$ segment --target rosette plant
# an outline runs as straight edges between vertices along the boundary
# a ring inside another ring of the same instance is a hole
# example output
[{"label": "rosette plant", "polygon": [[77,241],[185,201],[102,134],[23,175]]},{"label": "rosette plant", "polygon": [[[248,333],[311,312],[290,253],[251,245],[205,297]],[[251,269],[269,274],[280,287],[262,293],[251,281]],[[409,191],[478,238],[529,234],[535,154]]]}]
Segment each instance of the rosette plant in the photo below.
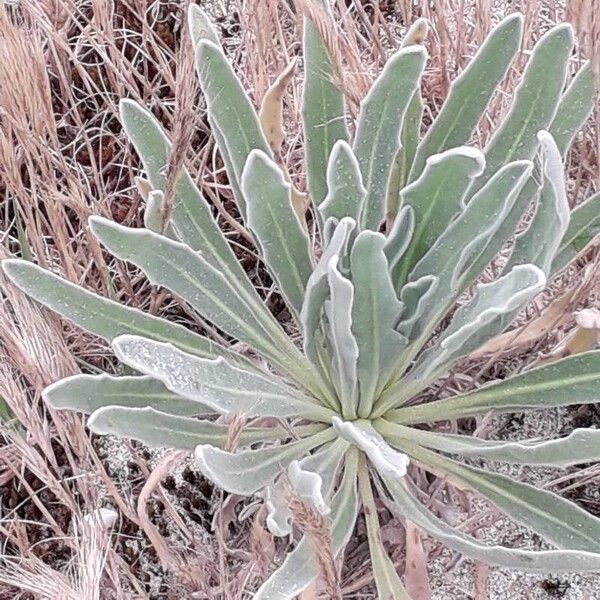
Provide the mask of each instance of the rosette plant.
[{"label": "rosette plant", "polygon": [[[564,90],[574,40],[569,25],[559,25],[541,37],[531,55],[507,114],[483,152],[467,144],[519,48],[523,19],[517,13],[500,22],[453,85],[436,119],[422,137],[420,83],[427,55],[411,30],[403,46],[391,56],[362,103],[350,136],[342,92],[336,87],[328,55],[312,20],[305,19],[303,119],[310,229],[299,196],[268,141],[255,110],[228,61],[204,12],[192,5],[189,20],[207,113],[240,215],[301,336],[290,337],[267,308],[216,223],[211,207],[184,170],[178,182],[168,227],[160,228],[170,140],[151,114],[130,100],[121,102],[122,123],[141,158],[151,187],[144,228],[131,228],[92,216],[89,228],[110,253],[139,267],[153,284],[165,287],[239,344],[227,347],[180,325],[97,296],[24,260],[4,260],[2,269],[26,294],[111,343],[118,358],[138,374],[132,376],[78,375],[52,384],[43,394],[50,406],[86,412],[93,431],[194,451],[200,472],[229,493],[263,496],[272,534],[293,537],[293,550],[253,596],[258,600],[294,598],[320,574],[311,539],[298,535],[289,501],[300,500],[329,524],[332,556],[340,557],[363,510],[379,598],[409,598],[380,538],[376,496],[422,530],[456,551],[488,563],[518,569],[600,571],[600,520],[558,495],[463,461],[464,457],[511,463],[565,467],[600,459],[600,430],[578,429],[558,440],[491,441],[441,431],[432,424],[473,416],[597,402],[600,398],[600,351],[576,355],[458,395],[429,401],[424,391],[487,341],[503,332],[524,306],[543,290],[548,279],[568,263],[598,230],[598,195],[569,213],[562,162],[572,139],[594,105],[590,65],[584,65]],[[452,527],[424,502],[414,474],[423,469],[484,497],[513,520],[535,531],[555,549],[540,552],[488,545]],[[223,414],[244,417],[235,452],[224,450],[229,428]],[[488,283],[477,283],[482,272],[508,243],[511,253]],[[525,214],[531,215],[527,227],[514,235]]]}]

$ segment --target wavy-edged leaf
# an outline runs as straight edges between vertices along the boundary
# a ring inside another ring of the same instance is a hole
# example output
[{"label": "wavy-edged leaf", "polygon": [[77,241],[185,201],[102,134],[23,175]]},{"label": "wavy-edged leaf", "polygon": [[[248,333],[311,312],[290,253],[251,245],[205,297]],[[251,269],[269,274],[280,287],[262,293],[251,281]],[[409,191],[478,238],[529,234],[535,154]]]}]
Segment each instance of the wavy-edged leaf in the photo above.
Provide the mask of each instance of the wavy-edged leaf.
[{"label": "wavy-edged leaf", "polygon": [[555,273],[565,267],[571,260],[593,240],[600,234],[600,192],[593,196],[575,208],[570,214],[570,222],[567,230],[562,240],[561,245],[551,267],[551,272]]},{"label": "wavy-edged leaf", "polygon": [[239,340],[249,344],[307,386],[311,385],[306,369],[310,367],[263,304],[256,292],[240,287],[236,279],[230,279],[211,265],[200,252],[194,252],[187,246],[144,229],[128,228],[98,217],[91,217],[90,223],[93,233],[118,258],[131,262],[143,270],[152,283],[166,287],[188,302],[194,309],[221,329]]},{"label": "wavy-edged leaf", "polygon": [[182,326],[158,317],[147,314],[139,310],[102,297],[55,275],[48,271],[30,262],[17,259],[7,259],[1,262],[2,269],[11,281],[32,298],[68,319],[83,329],[110,342],[119,335],[130,334],[140,335],[160,341],[170,341],[178,347],[186,351],[200,356],[213,358],[221,355],[226,356],[231,363],[250,365],[248,361],[241,356],[210,340],[194,333]]},{"label": "wavy-edged leaf", "polygon": [[482,153],[475,148],[465,147],[454,148],[428,158],[421,176],[400,192],[401,206],[411,206],[414,212],[415,228],[409,245],[395,274],[396,287],[400,289],[415,265],[434,244],[452,221],[464,208],[464,199],[475,178],[483,172],[485,161]]},{"label": "wavy-edged leaf", "polygon": [[357,371],[360,394],[358,417],[365,418],[370,415],[373,401],[382,386],[387,380],[396,357],[406,345],[407,339],[395,330],[403,305],[397,298],[390,276],[384,249],[386,238],[380,233],[366,230],[360,233],[352,245],[350,274],[354,288],[354,298],[352,308],[352,330],[358,346],[358,356]]},{"label": "wavy-edged leaf", "polygon": [[345,121],[344,97],[342,91],[335,85],[333,72],[327,52],[319,33],[313,22],[305,17],[303,39],[305,74],[302,102],[302,115],[305,145],[308,190],[314,204],[319,207],[327,195],[327,184],[325,168],[335,143],[339,140],[348,140],[348,134]]},{"label": "wavy-edged leaf", "polygon": [[344,140],[337,140],[329,157],[327,169],[327,195],[318,208],[324,223],[331,217],[340,220],[346,216],[358,220],[360,210],[366,196],[366,191],[362,183],[362,178],[358,162],[349,144]]},{"label": "wavy-edged leaf", "polygon": [[367,191],[360,220],[362,228],[376,230],[384,217],[387,187],[393,161],[399,146],[403,119],[420,79],[426,61],[426,50],[420,46],[411,46],[401,49],[389,59],[361,105],[353,148],[361,169],[363,183]]},{"label": "wavy-edged leaf", "polygon": [[[405,308],[400,321],[397,326],[398,331],[408,339],[412,340],[422,334],[422,326],[421,324],[424,320],[425,312],[430,306],[431,299],[437,291],[439,286],[439,278],[433,275],[424,275],[418,279],[408,283],[402,287],[400,294],[400,298]],[[419,327],[415,328],[418,323]]]},{"label": "wavy-edged leaf", "polygon": [[359,466],[358,480],[360,496],[363,503],[369,550],[374,578],[379,598],[387,600],[411,600],[393,563],[385,550],[380,535],[380,528],[378,512],[366,463],[363,459]]},{"label": "wavy-edged leaf", "polygon": [[[187,170],[183,168],[175,187],[174,201],[171,221],[179,238],[193,249],[202,252],[206,260],[214,267],[228,273],[233,278],[237,279],[239,283],[249,289],[251,285],[243,269],[240,265],[214,219],[209,205],[193,182]],[[161,125],[151,113],[131,100],[122,100],[120,104],[121,120],[127,134],[140,157],[153,190],[164,190],[166,182],[166,174],[171,145]]]},{"label": "wavy-edged leaf", "polygon": [[372,464],[382,476],[401,478],[406,474],[409,463],[409,459],[407,455],[392,448],[368,420],[345,421],[335,416],[332,420],[333,426],[340,436],[360,449],[369,459]]},{"label": "wavy-edged leaf", "polygon": [[44,389],[43,398],[52,408],[74,410],[89,414],[102,407],[115,405],[131,408],[142,408],[149,407],[162,412],[183,416],[191,416],[201,414],[214,414],[214,409],[182,397],[168,390],[163,383],[150,377],[131,376],[115,377],[107,374],[95,375],[79,374],[59,380]]},{"label": "wavy-edged leaf", "polygon": [[[600,519],[592,515],[577,505],[551,492],[517,481],[505,476],[462,464],[420,447],[412,446],[410,450],[411,457],[418,461],[422,466],[463,486],[467,486],[486,498],[510,518],[527,527],[560,548],[583,551],[598,554],[600,547]],[[402,444],[401,449],[408,451],[407,447]]]},{"label": "wavy-edged leaf", "polygon": [[374,426],[392,446],[399,441],[406,440],[427,448],[446,453],[516,464],[566,467],[600,460],[600,430],[585,428],[576,429],[565,437],[547,440],[529,439],[518,441],[502,441],[488,440],[466,435],[459,435],[422,430],[381,420],[377,420]]},{"label": "wavy-edged leaf", "polygon": [[494,411],[498,413],[509,412],[517,412],[530,409],[544,409],[553,407],[600,402],[600,350],[572,356],[551,364],[533,369],[500,382],[485,386],[478,390],[458,396],[416,406],[401,408],[390,413],[389,419],[402,424],[432,422],[442,420],[449,420]]},{"label": "wavy-edged leaf", "polygon": [[242,217],[246,219],[246,204],[241,189],[241,176],[250,152],[255,149],[263,151],[267,156],[271,156],[271,151],[262,131],[257,114],[241,83],[237,77],[220,47],[205,37],[196,44],[196,68],[207,106],[208,118],[212,128],[216,133],[216,138],[224,161],[235,198]]},{"label": "wavy-edged leaf", "polygon": [[527,264],[514,266],[507,274],[490,283],[478,285],[472,299],[457,310],[452,320],[431,349],[427,350],[418,361],[408,378],[412,380],[420,379],[425,387],[429,381],[452,363],[474,351],[489,339],[501,333],[512,321],[523,307],[545,288],[546,278],[543,271],[535,265]]},{"label": "wavy-edged leaf", "polygon": [[312,267],[308,236],[297,217],[292,204],[292,186],[286,182],[280,169],[269,157],[259,150],[253,150],[250,154],[241,178],[242,191],[247,202],[247,225],[254,234],[262,255],[282,294],[295,313],[299,315],[303,302],[306,285],[312,271]]},{"label": "wavy-edged leaf", "polygon": [[[304,590],[318,577],[320,570],[316,559],[313,542],[305,535],[293,551],[288,554],[283,563],[258,590],[254,596],[254,600],[291,600]],[[358,452],[349,452],[345,462],[344,474],[338,490],[333,497],[330,516],[331,524],[332,554],[336,558],[346,545],[354,528],[359,509],[356,485]]]},{"label": "wavy-edged leaf", "polygon": [[[103,435],[113,435],[138,440],[151,447],[160,448],[165,447],[192,450],[200,444],[208,444],[219,447],[224,445],[229,436],[229,427],[209,421],[163,413],[152,408],[136,408],[117,406],[108,406],[97,409],[89,418],[87,424],[93,432]],[[248,427],[240,433],[239,442],[241,446],[264,441],[289,438],[289,431],[276,428],[258,428]],[[305,432],[315,436],[314,430],[309,429]]]},{"label": "wavy-edged leaf", "polygon": [[538,135],[542,152],[543,174],[543,183],[535,213],[527,229],[516,237],[510,258],[505,268],[506,271],[515,265],[532,263],[540,267],[545,273],[549,274],[552,262],[561,244],[562,239],[568,228],[570,216],[570,210],[567,197],[563,165],[560,152],[552,136],[547,132],[541,131]]},{"label": "wavy-edged leaf", "polygon": [[358,346],[352,330],[352,325],[354,298],[354,285],[338,271],[338,258],[334,256],[330,260],[327,269],[327,282],[329,289],[329,299],[324,302],[324,309],[327,320],[326,334],[330,344],[332,359],[331,370],[344,416],[348,418],[356,418],[358,399],[357,371],[358,367]]},{"label": "wavy-edged leaf", "polygon": [[474,560],[489,564],[516,570],[555,572],[575,572],[596,571],[600,569],[600,554],[570,550],[557,550],[531,551],[483,544],[476,539],[447,524],[422,505],[407,488],[406,482],[401,480],[385,479],[385,485],[402,514],[421,529],[450,548]]},{"label": "wavy-edged leaf", "polygon": [[552,122],[557,110],[565,83],[568,63],[573,47],[573,32],[571,26],[563,23],[551,29],[536,44],[525,69],[521,82],[514,94],[514,100],[508,114],[485,149],[486,167],[483,174],[474,184],[474,191],[479,190],[499,168],[511,161],[532,158],[538,144],[537,135],[540,130],[547,130]]},{"label": "wavy-edged leaf", "polygon": [[410,175],[409,181],[417,180],[422,171],[428,157],[468,142],[475,127],[481,118],[495,90],[504,77],[516,53],[519,49],[523,26],[522,14],[514,13],[505,18],[490,33],[478,51],[461,74],[453,81],[448,96],[436,118],[428,130],[418,147]]},{"label": "wavy-edged leaf", "polygon": [[286,468],[292,461],[297,460],[312,450],[332,440],[336,436],[331,427],[304,439],[277,446],[242,451],[235,453],[227,452],[210,445],[200,445],[196,447],[195,456],[203,474],[220,487],[229,492],[244,495],[251,495],[272,483],[276,476]]},{"label": "wavy-edged leaf", "polygon": [[333,413],[272,376],[243,370],[229,364],[223,359],[207,360],[185,353],[170,344],[157,342],[134,336],[120,336],[113,343],[115,353],[119,359],[133,368],[162,382],[169,390],[183,397],[209,406],[217,412],[242,414],[248,416],[303,417],[319,420],[330,421]]}]

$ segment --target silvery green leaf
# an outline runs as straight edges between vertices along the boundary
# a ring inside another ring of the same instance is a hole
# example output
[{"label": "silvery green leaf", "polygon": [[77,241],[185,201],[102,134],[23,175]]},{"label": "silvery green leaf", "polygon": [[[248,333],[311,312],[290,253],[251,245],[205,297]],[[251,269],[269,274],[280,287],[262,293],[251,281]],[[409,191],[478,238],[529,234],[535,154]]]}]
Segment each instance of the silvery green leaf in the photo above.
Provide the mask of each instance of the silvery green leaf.
[{"label": "silvery green leaf", "polygon": [[[240,285],[251,289],[251,284],[214,219],[211,208],[191,179],[187,169],[183,168],[175,189],[174,201],[171,221],[176,233],[180,239],[194,250],[202,252],[206,260],[214,267],[228,273],[230,277],[237,279]],[[120,104],[121,121],[127,134],[139,155],[153,190],[164,190],[166,183],[166,175],[171,145],[161,125],[151,113],[131,100],[122,100]]]},{"label": "silvery green leaf", "polygon": [[399,146],[403,119],[414,93],[418,86],[426,58],[426,50],[420,46],[411,46],[400,50],[387,61],[381,73],[362,102],[357,127],[353,148],[361,169],[362,180],[367,192],[360,218],[362,228],[377,230],[384,217],[387,187],[393,161]]},{"label": "silvery green leaf", "polygon": [[370,421],[363,420],[351,421],[345,421],[335,416],[331,421],[338,434],[364,452],[378,472],[383,476],[400,478],[406,475],[409,459],[407,455],[393,449],[373,427]]},{"label": "silvery green leaf", "polygon": [[331,369],[343,413],[348,418],[355,418],[356,414],[358,398],[357,373],[358,353],[358,346],[352,330],[352,322],[354,295],[354,285],[338,271],[338,259],[335,255],[330,260],[327,270],[327,281],[329,289],[329,299],[325,301],[324,308],[327,319],[326,334],[331,347],[332,361]]},{"label": "silvery green leaf", "polygon": [[452,221],[464,208],[464,199],[474,179],[482,173],[485,166],[485,159],[480,151],[470,147],[454,148],[428,158],[421,176],[400,192],[401,205],[411,206],[414,212],[415,228],[408,248],[404,254],[395,274],[398,289],[406,282],[408,275],[415,265],[434,244]]},{"label": "silvery green leaf", "polygon": [[196,334],[178,324],[144,313],[139,310],[99,296],[55,275],[28,261],[13,259],[8,259],[1,262],[3,271],[18,287],[34,299],[65,317],[83,329],[108,341],[122,334],[135,334],[161,341],[172,341],[176,346],[196,355],[207,357],[226,356],[230,362],[249,365],[250,363],[241,356],[206,338]]},{"label": "silvery green leaf", "polygon": [[384,249],[386,238],[380,233],[367,230],[362,232],[356,237],[351,252],[350,271],[354,292],[351,321],[351,328],[358,347],[358,358],[357,369],[360,398],[357,416],[364,418],[370,416],[373,400],[381,388],[387,381],[393,364],[407,342],[406,338],[395,330],[403,305],[397,298],[390,276]]},{"label": "silvery green leaf", "polygon": [[531,263],[540,267],[546,274],[550,273],[551,264],[559,249],[562,239],[568,228],[570,216],[570,210],[567,197],[563,166],[560,152],[553,138],[549,133],[543,131],[538,134],[542,152],[543,174],[543,183],[535,213],[527,229],[516,237],[513,250],[505,269],[509,269],[515,265]]},{"label": "silvery green leaf", "polygon": [[327,166],[327,195],[319,206],[319,210],[325,223],[331,216],[339,220],[345,217],[351,217],[357,221],[367,192],[364,187],[358,162],[349,144],[344,140],[338,140],[333,147]]},{"label": "silvery green leaf", "polygon": [[481,439],[473,436],[439,433],[379,420],[375,422],[375,427],[391,445],[402,440],[413,442],[421,446],[449,454],[457,454],[463,456],[484,458],[488,460],[517,464],[565,467],[583,463],[591,463],[600,460],[600,430],[583,428],[574,430],[571,434],[561,438],[548,440],[530,439],[512,442]]},{"label": "silvery green leaf", "polygon": [[324,498],[322,487],[322,479],[320,475],[312,471],[303,469],[300,465],[300,461],[296,460],[289,465],[287,473],[292,489],[297,493],[299,497],[305,500],[312,506],[322,515],[326,515],[330,513],[330,509]]},{"label": "silvery green leaf", "polygon": [[425,388],[427,382],[445,370],[455,361],[469,354],[491,338],[503,332],[523,307],[545,288],[546,278],[542,270],[535,265],[516,265],[505,275],[490,283],[478,285],[473,298],[457,310],[450,324],[440,336],[433,347],[425,352],[417,362],[408,378],[422,380]]},{"label": "silvery green leaf", "polygon": [[219,36],[211,20],[205,11],[195,4],[190,4],[188,12],[188,26],[192,41],[194,46],[198,44],[201,39],[208,39],[216,45],[219,45]]},{"label": "silvery green leaf", "polygon": [[409,206],[403,206],[400,210],[393,223],[393,226],[387,237],[384,249],[388,262],[391,274],[399,263],[411,240],[414,231],[415,223],[414,210]]},{"label": "silvery green leaf", "polygon": [[377,590],[378,598],[384,598],[388,600],[411,600],[393,563],[385,550],[381,537],[381,532],[378,513],[368,469],[364,461],[359,464],[358,483],[359,493],[363,506],[364,518],[367,530],[367,537],[373,575]]},{"label": "silvery green leaf", "polygon": [[308,235],[299,222],[292,204],[292,189],[290,184],[285,181],[282,171],[267,155],[258,150],[253,150],[250,154],[242,175],[241,184],[247,207],[247,225],[254,234],[266,264],[277,283],[284,298],[295,313],[299,314],[302,306],[306,285],[312,269]]},{"label": "silvery green leaf", "polygon": [[195,456],[203,474],[224,490],[241,495],[251,495],[272,483],[276,476],[286,468],[290,463],[331,440],[336,436],[333,430],[329,428],[304,439],[277,446],[242,451],[235,453],[227,452],[216,448],[210,445],[200,445],[196,447]]},{"label": "silvery green leaf", "polygon": [[338,437],[332,442],[324,446],[323,448],[300,460],[300,465],[302,469],[311,471],[317,473],[321,478],[324,498],[329,499],[337,479],[337,475],[350,445],[347,441]]},{"label": "silvery green leaf", "polygon": [[412,407],[404,407],[390,413],[388,418],[403,424],[431,422],[441,420],[450,420],[494,411],[498,413],[515,412],[531,409],[544,409],[553,407],[600,402],[600,350],[572,356],[551,364],[533,369],[499,382],[491,384],[469,393]]},{"label": "silvery green leaf", "polygon": [[[254,600],[291,600],[304,590],[318,577],[320,570],[315,558],[313,541],[304,536],[293,551],[287,555],[281,567],[275,571],[254,595]],[[346,545],[354,528],[359,508],[356,486],[357,464],[358,457],[356,452],[350,452],[346,458],[344,472],[339,488],[332,500],[330,517],[331,523],[332,555],[337,558]]]},{"label": "silvery green leaf", "polygon": [[411,457],[418,461],[422,467],[427,468],[461,486],[468,486],[491,502],[511,519],[531,529],[548,541],[560,548],[583,551],[597,554],[600,535],[600,519],[575,504],[551,492],[512,479],[506,476],[462,464],[420,447],[412,446]]},{"label": "silvery green leaf", "polygon": [[548,129],[555,116],[565,83],[567,68],[573,47],[573,33],[570,24],[564,23],[556,26],[546,33],[536,44],[529,59],[520,84],[514,93],[514,100],[509,112],[485,149],[486,161],[486,168],[483,174],[474,185],[474,191],[479,190],[499,168],[512,161],[532,158],[537,146],[537,132]]},{"label": "silvery green leaf", "polygon": [[597,552],[592,553],[572,550],[554,550],[536,551],[520,550],[512,547],[490,546],[482,543],[475,538],[464,534],[458,529],[449,525],[437,517],[410,493],[404,480],[385,479],[385,484],[394,501],[403,515],[421,529],[450,548],[472,559],[488,564],[518,570],[553,572],[575,572],[596,571],[600,570],[600,557]]},{"label": "silvery green leaf", "polygon": [[303,39],[305,75],[302,103],[302,116],[305,144],[308,190],[314,204],[319,207],[327,195],[327,185],[325,168],[335,143],[339,140],[347,140],[348,136],[345,121],[343,92],[334,84],[334,77],[327,51],[316,27],[309,18],[305,18]]},{"label": "silvery green leaf", "polygon": [[118,258],[131,262],[143,270],[152,283],[166,287],[185,300],[204,317],[223,330],[237,339],[247,343],[306,386],[314,385],[315,381],[309,381],[310,366],[263,304],[255,290],[240,286],[237,279],[228,277],[210,264],[201,252],[194,252],[187,246],[144,229],[128,228],[98,217],[90,217],[90,226],[97,238]]},{"label": "silvery green leaf", "polygon": [[563,238],[558,252],[552,264],[551,272],[555,273],[563,268],[582,250],[593,240],[600,234],[600,192],[593,196],[575,208],[570,214],[570,222],[567,230]]},{"label": "silvery green leaf", "polygon": [[197,402],[183,398],[168,390],[161,382],[151,378],[135,376],[115,377],[106,374],[96,375],[87,375],[79,374],[59,380],[44,389],[43,396],[45,402],[54,408],[74,410],[89,414],[102,407],[115,405],[132,408],[140,408],[149,407],[162,412],[183,416],[191,416],[201,414],[214,414],[214,410]]},{"label": "silvery green leaf", "polygon": [[304,336],[304,353],[316,364],[318,360],[316,349],[316,334],[319,329],[323,305],[329,294],[327,279],[327,267],[331,259],[345,254],[352,234],[356,226],[356,222],[351,218],[347,217],[342,219],[337,225],[328,244],[324,248],[322,254],[314,270],[309,279],[306,290],[305,299],[301,313],[302,328]]},{"label": "silvery green leaf", "polygon": [[206,101],[209,121],[217,139],[236,201],[242,217],[246,219],[246,204],[241,189],[241,178],[243,169],[251,151],[255,149],[263,151],[268,157],[272,155],[261,128],[257,114],[242,85],[220,47],[205,37],[196,44],[196,69]]},{"label": "silvery green leaf", "polygon": [[523,25],[523,16],[515,12],[503,20],[492,30],[479,50],[461,74],[453,81],[448,96],[435,120],[419,145],[412,168],[409,181],[414,181],[421,173],[428,157],[468,142],[475,127],[484,113],[486,107],[497,87],[504,77],[516,53],[519,49]]},{"label": "silvery green leaf", "polygon": [[562,155],[564,155],[570,146],[573,139],[591,113],[595,105],[597,96],[595,89],[593,72],[591,62],[586,62],[580,69],[563,95],[558,106],[557,110],[549,129]]},{"label": "silvery green leaf", "polygon": [[[192,450],[200,444],[209,444],[213,446],[222,446],[228,439],[229,427],[209,421],[174,415],[161,412],[149,407],[137,408],[118,406],[106,406],[96,410],[88,419],[87,425],[93,432],[103,435],[115,435],[140,441],[151,447],[168,447],[180,449]],[[280,429],[247,428],[240,435],[239,444],[243,445],[275,439],[284,438],[290,434]]]},{"label": "silvery green leaf", "polygon": [[229,364],[223,359],[207,360],[182,352],[170,344],[156,342],[136,336],[119,336],[113,343],[115,353],[119,359],[134,369],[161,381],[169,390],[183,397],[209,406],[218,413],[234,413],[250,416],[301,417],[329,421],[333,413],[272,376],[243,370]]},{"label": "silvery green leaf", "polygon": [[433,275],[423,275],[422,277],[406,284],[402,288],[400,294],[400,298],[405,308],[400,321],[397,326],[397,330],[408,339],[413,339],[420,336],[422,332],[421,327],[415,330],[415,326],[423,321],[426,316],[425,312],[430,306],[431,299],[436,293],[439,286],[439,278]]}]

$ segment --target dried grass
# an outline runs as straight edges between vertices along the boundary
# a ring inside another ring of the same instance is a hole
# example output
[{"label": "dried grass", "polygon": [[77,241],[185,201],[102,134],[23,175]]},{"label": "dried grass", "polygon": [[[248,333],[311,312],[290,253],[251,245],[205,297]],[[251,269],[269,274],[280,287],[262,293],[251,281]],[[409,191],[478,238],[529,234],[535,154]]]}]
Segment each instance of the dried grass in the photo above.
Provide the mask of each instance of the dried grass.
[{"label": "dried grass", "polygon": [[[22,255],[90,289],[202,331],[207,325],[165,293],[154,291],[137,271],[105,255],[86,228],[90,214],[109,216],[127,224],[140,223],[143,198],[134,181],[140,166],[120,127],[117,110],[118,98],[130,96],[151,109],[171,133],[173,146],[167,171],[166,206],[171,204],[173,183],[184,164],[214,204],[222,225],[251,276],[277,312],[278,304],[240,225],[204,115],[195,82],[189,44],[180,42],[186,1],[148,0],[24,0],[0,4],[0,256]],[[50,410],[39,402],[43,386],[82,369],[115,371],[116,364],[104,344],[35,305],[3,280],[0,301],[0,392],[15,416],[15,426],[3,426],[0,448],[1,531],[5,560],[0,568],[0,597],[79,598],[245,598],[256,581],[264,577],[275,550],[260,513],[245,525],[223,517],[221,497],[211,507],[201,498],[204,484],[193,472],[181,471],[192,485],[165,479],[172,456],[152,469],[150,457],[131,445],[130,479],[121,481],[112,457],[90,439],[78,416]],[[486,0],[415,2],[406,0],[373,2],[334,0],[333,19],[324,14],[315,0],[292,3],[285,0],[213,1],[211,5],[227,49],[257,107],[274,80],[298,53],[303,13],[314,22],[331,54],[336,82],[345,93],[352,114],[391,50],[400,44],[403,31],[420,16],[430,20],[432,32],[426,42],[431,57],[425,82],[426,120],[434,118],[452,80],[480,44],[492,24],[509,10],[503,3]],[[599,111],[578,138],[569,158],[573,206],[598,188]],[[300,78],[295,76],[285,97],[284,123],[287,135],[281,158],[299,190],[306,189],[301,159]],[[597,77],[600,70],[600,0],[569,0],[567,16],[577,28],[582,50],[573,61],[574,70],[583,55],[592,59]],[[354,594],[369,585],[360,536],[347,551],[345,581],[340,582],[331,557],[321,557],[326,589],[337,595],[340,586]],[[566,17],[560,1],[539,2],[510,2],[510,10],[520,9],[526,14],[525,50],[552,24]],[[579,285],[582,267],[595,259],[594,248],[579,266],[566,272],[543,300],[547,304],[568,289],[580,289],[568,306],[571,313],[596,301],[598,291]],[[482,144],[506,109],[522,61],[512,70],[475,137]],[[519,348],[519,353],[496,362],[491,376],[514,370],[557,343],[556,334]],[[118,533],[81,529],[82,516],[104,505],[117,506],[122,519]],[[481,363],[442,384],[439,393],[470,388],[482,375]],[[328,528],[306,513],[303,524],[322,548]],[[218,530],[213,533],[192,513],[218,511]],[[559,337],[569,331],[575,321],[570,317],[562,321]],[[231,443],[235,444],[239,423],[233,423]]]}]

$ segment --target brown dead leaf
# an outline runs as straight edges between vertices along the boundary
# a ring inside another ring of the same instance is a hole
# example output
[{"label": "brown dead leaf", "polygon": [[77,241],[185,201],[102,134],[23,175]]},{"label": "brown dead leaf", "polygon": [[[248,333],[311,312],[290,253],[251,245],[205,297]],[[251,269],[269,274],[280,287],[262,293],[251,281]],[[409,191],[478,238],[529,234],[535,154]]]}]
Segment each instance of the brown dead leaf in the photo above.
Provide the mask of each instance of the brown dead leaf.
[{"label": "brown dead leaf", "polygon": [[418,528],[411,522],[406,520],[406,564],[404,577],[406,588],[411,597],[420,600],[431,600],[432,594],[427,569],[428,556],[423,546]]},{"label": "brown dead leaf", "polygon": [[295,58],[289,64],[280,74],[273,83],[265,95],[262,102],[259,114],[259,118],[263,131],[272,150],[276,157],[280,156],[282,144],[285,138],[285,134],[283,126],[283,98],[287,87],[290,82],[295,70],[296,64]]}]

